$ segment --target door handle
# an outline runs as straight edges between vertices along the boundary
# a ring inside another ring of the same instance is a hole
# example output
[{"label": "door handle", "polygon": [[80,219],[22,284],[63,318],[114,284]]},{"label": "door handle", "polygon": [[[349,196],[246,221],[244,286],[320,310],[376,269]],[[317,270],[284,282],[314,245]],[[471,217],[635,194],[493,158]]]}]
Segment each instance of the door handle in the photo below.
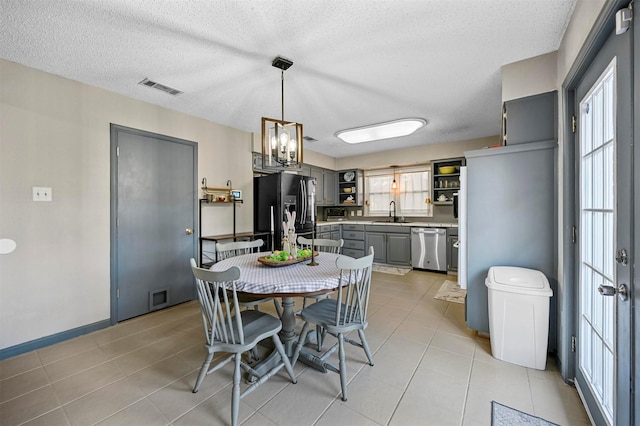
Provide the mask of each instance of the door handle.
[{"label": "door handle", "polygon": [[599,293],[603,296],[612,296],[618,294],[621,301],[626,301],[628,298],[628,292],[626,284],[621,284],[616,288],[612,286],[600,285],[598,288]]},{"label": "door handle", "polygon": [[185,228],[187,229],[185,231],[187,235],[192,235],[193,233],[193,229],[191,228]]}]

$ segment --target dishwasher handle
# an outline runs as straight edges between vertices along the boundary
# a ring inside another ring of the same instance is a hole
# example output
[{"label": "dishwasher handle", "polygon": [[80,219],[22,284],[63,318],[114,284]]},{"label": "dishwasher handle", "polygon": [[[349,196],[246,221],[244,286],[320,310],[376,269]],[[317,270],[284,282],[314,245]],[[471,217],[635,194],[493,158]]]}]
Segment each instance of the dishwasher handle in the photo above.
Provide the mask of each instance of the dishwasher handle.
[{"label": "dishwasher handle", "polygon": [[412,228],[411,232],[413,233],[411,234],[445,234],[447,230],[440,228]]}]

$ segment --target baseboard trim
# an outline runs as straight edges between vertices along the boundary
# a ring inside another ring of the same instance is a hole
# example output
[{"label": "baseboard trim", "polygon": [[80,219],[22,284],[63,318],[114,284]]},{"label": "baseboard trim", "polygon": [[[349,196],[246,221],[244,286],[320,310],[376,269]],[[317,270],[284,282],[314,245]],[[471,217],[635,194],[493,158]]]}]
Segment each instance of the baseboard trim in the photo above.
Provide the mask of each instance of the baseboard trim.
[{"label": "baseboard trim", "polygon": [[26,353],[32,351],[57,343],[77,337],[95,331],[111,326],[110,319],[101,321],[72,329],[54,334],[6,348],[0,350],[0,360],[2,360]]}]

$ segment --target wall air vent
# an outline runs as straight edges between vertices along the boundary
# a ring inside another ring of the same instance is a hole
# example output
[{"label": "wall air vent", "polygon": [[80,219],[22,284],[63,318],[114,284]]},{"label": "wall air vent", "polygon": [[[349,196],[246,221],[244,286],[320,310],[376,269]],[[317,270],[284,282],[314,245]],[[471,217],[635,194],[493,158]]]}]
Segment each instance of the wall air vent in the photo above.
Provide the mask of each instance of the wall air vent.
[{"label": "wall air vent", "polygon": [[183,92],[179,90],[170,87],[153,81],[148,79],[149,78],[146,78],[139,82],[139,84],[147,86],[167,93],[171,95],[176,96],[182,94]]},{"label": "wall air vent", "polygon": [[312,143],[315,142],[317,142],[317,139],[314,138],[309,136],[304,136],[303,139],[304,141]]}]

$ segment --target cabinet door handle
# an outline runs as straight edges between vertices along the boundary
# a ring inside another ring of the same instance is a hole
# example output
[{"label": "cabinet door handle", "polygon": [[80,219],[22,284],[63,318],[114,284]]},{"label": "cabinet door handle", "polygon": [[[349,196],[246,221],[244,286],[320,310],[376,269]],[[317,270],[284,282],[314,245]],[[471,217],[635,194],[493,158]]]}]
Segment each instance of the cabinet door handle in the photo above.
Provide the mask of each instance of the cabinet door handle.
[{"label": "cabinet door handle", "polygon": [[185,231],[187,235],[192,235],[193,233],[193,229],[191,228],[185,228],[187,229]]}]

